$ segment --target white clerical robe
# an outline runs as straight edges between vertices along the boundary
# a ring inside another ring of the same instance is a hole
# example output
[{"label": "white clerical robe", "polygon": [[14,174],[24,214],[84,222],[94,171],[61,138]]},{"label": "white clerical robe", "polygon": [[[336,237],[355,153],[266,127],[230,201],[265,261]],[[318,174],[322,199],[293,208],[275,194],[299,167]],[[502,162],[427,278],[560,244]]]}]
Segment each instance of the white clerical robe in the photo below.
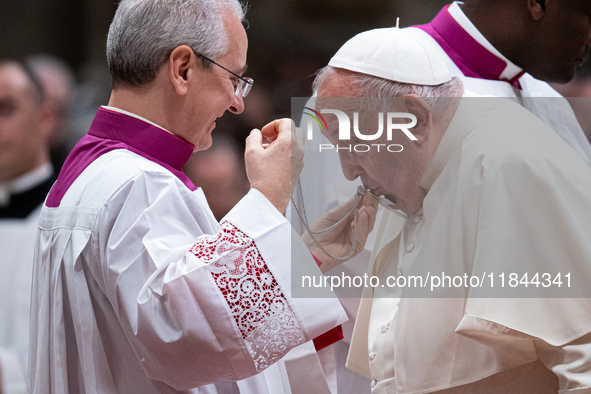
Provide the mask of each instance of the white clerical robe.
[{"label": "white clerical robe", "polygon": [[[421,210],[408,218],[401,231],[401,223],[388,212],[380,225],[375,255],[369,270],[385,283],[388,276],[405,277],[446,272],[450,275],[464,273],[479,275],[485,271],[508,274],[523,268],[542,273],[557,269],[577,279],[578,295],[589,297],[588,283],[591,278],[591,172],[585,162],[550,129],[522,108],[506,100],[487,98],[463,99],[420,183],[427,193]],[[372,380],[372,393],[422,393],[431,392],[478,393],[588,393],[591,388],[591,298],[504,298],[510,290],[497,281],[488,298],[479,298],[478,289],[465,289],[466,297],[445,298],[445,292],[438,298],[424,298],[429,292],[412,295],[413,288],[366,288],[357,319],[347,366]]]},{"label": "white clerical robe", "polygon": [[24,219],[0,219],[0,250],[2,254],[0,266],[2,270],[0,278],[0,370],[2,377],[2,385],[0,389],[4,389],[6,393],[22,394],[26,393],[26,372],[28,344],[29,309],[33,255],[39,213],[40,207]]},{"label": "white clerical robe", "polygon": [[26,378],[28,346],[29,312],[34,247],[37,231],[37,223],[43,201],[54,181],[52,165],[47,163],[8,182],[0,183],[0,327],[0,392],[10,394],[23,394],[27,393]]},{"label": "white clerical robe", "polygon": [[318,275],[318,268],[299,238],[291,233],[291,226],[260,192],[252,189],[220,223],[215,220],[200,189],[195,190],[180,169],[193,150],[189,143],[148,122],[107,108],[100,108],[90,130],[70,155],[41,213],[34,268],[29,367],[29,390],[33,393],[167,393],[184,392],[207,393],[297,393],[297,382],[288,382],[292,375],[287,364],[276,363],[291,349],[310,340],[344,321],[345,317],[337,299],[291,299],[291,263],[303,265]]},{"label": "white clerical robe", "polygon": [[[499,56],[506,65],[506,70],[498,75],[500,79],[509,79],[519,75],[520,89],[503,80],[486,79],[467,77],[450,56],[429,34],[417,28],[405,28],[406,32],[430,47],[444,59],[451,74],[457,77],[463,82],[465,89],[478,94],[509,98],[519,103],[545,122],[591,166],[591,147],[568,102],[546,83],[536,79],[527,73],[520,75],[520,69],[496,51],[466,18],[456,2],[448,8],[458,23],[466,30],[465,34],[471,34],[475,40],[474,45],[481,45],[493,57]],[[336,153],[331,151],[318,153],[319,144],[331,144],[322,134],[312,119],[304,115],[300,125],[305,131],[309,123],[313,129],[312,138],[306,144],[306,164],[300,176],[307,210],[311,222],[329,209],[345,201],[354,194],[358,182],[349,182],[343,176]],[[375,230],[367,241],[364,253],[332,270],[330,274],[362,275],[368,263],[365,259],[374,251],[374,258],[381,249],[373,245],[379,245],[380,239],[374,241]],[[349,314],[358,306],[358,299],[350,298],[361,295],[348,290],[337,289],[340,293],[345,293],[344,304]],[[398,223],[392,224],[393,228],[401,228],[402,224],[400,217],[392,216],[389,219]],[[355,320],[351,319],[344,327],[346,334]],[[291,215],[295,227],[299,220],[297,216]],[[305,106],[313,107],[315,99],[311,99]],[[397,301],[395,296],[391,303],[394,307]],[[378,224],[382,215],[380,210],[378,217]],[[359,381],[358,385],[363,385],[366,381]],[[475,60],[467,58],[467,63]]]}]

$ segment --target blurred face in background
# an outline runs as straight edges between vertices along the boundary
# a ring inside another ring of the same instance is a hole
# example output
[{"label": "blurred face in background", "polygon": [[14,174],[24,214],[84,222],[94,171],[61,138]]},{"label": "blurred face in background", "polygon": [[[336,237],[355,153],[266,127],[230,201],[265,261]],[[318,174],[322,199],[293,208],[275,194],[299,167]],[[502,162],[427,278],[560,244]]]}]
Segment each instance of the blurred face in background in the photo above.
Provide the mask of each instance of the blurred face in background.
[{"label": "blurred face in background", "polygon": [[48,161],[48,134],[51,126],[49,116],[42,103],[39,93],[35,90],[34,85],[25,72],[17,63],[0,63],[0,182],[9,181],[34,169]]}]

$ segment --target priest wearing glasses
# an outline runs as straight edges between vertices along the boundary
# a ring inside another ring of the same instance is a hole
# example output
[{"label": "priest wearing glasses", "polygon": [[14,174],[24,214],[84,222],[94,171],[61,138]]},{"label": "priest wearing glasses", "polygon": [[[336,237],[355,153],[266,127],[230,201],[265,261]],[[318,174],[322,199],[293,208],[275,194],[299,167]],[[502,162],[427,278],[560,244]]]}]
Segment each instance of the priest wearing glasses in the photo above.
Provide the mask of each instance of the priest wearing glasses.
[{"label": "priest wearing glasses", "polygon": [[[292,239],[291,227],[284,217],[295,179],[302,167],[303,133],[288,119],[274,121],[250,134],[246,142],[246,168],[252,189],[220,223],[216,221],[201,190],[195,187],[181,169],[193,152],[209,148],[216,120],[228,111],[239,115],[254,80],[242,75],[246,69],[247,37],[243,26],[244,10],[238,0],[121,0],[108,33],[107,56],[113,87],[108,106],[99,107],[90,129],[69,155],[40,213],[33,275],[28,383],[30,393],[290,393],[299,387],[301,392],[329,393],[327,383],[313,356],[304,363],[277,363],[292,349],[306,343],[313,351],[339,340],[338,334],[322,336],[345,320],[345,314],[336,298],[309,299],[291,297],[291,262],[313,275],[321,272],[299,236]],[[291,379],[306,371],[315,379]],[[272,142],[264,147],[263,136]],[[322,344],[310,342],[320,336]],[[366,214],[366,228],[371,227]]]}]

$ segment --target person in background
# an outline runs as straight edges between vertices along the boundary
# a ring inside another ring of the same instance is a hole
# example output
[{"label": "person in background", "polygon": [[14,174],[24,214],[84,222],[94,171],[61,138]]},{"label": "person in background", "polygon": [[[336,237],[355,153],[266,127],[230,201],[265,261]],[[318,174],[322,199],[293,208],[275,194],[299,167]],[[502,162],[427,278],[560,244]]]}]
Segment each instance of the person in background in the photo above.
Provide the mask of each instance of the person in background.
[{"label": "person in background", "polygon": [[463,2],[457,1],[443,8],[430,23],[408,28],[409,34],[422,42],[430,45],[445,61],[452,75],[460,77],[466,89],[478,94],[513,98],[546,123],[580,155],[591,166],[591,146],[567,101],[546,82],[566,83],[573,79],[576,72],[587,58],[591,44],[591,3],[584,0],[467,0]]},{"label": "person in background", "polygon": [[71,148],[66,141],[66,134],[70,125],[69,121],[71,104],[75,92],[76,84],[75,76],[73,71],[67,63],[61,59],[48,54],[37,54],[27,58],[27,62],[30,66],[32,71],[37,77],[41,83],[45,93],[46,100],[46,104],[54,114],[54,126],[50,134],[51,159],[55,169],[58,173]]},{"label": "person in background", "polygon": [[37,232],[37,223],[41,206],[55,179],[50,157],[49,139],[54,122],[51,109],[46,104],[41,83],[26,63],[10,59],[1,59],[0,65],[0,272],[0,340],[0,393],[26,393],[26,375],[28,344],[29,310],[34,246]]}]

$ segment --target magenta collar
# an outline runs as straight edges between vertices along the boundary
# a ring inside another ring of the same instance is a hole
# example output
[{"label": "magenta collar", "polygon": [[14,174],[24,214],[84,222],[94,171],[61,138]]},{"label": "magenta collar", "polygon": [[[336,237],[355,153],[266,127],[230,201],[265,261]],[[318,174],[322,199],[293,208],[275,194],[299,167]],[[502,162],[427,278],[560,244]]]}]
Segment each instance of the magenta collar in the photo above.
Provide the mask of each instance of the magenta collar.
[{"label": "magenta collar", "polygon": [[57,207],[68,189],[82,172],[95,160],[101,156],[115,149],[126,149],[163,166],[176,176],[191,190],[196,190],[196,188],[188,177],[181,171],[193,152],[194,146],[184,139],[141,120],[128,115],[103,108],[99,108],[88,132],[76,145],[64,163],[58,178],[47,199],[46,206],[51,207]]},{"label": "magenta collar", "polygon": [[[424,31],[437,41],[437,42],[446,53],[465,76],[474,78],[494,80],[499,80],[502,73],[506,67],[507,63],[488,50],[472,37],[451,15],[448,11],[449,4],[440,11],[430,23],[422,25],[413,26]],[[507,81],[515,87],[521,89],[518,79],[524,74],[524,71],[512,79]]]}]

